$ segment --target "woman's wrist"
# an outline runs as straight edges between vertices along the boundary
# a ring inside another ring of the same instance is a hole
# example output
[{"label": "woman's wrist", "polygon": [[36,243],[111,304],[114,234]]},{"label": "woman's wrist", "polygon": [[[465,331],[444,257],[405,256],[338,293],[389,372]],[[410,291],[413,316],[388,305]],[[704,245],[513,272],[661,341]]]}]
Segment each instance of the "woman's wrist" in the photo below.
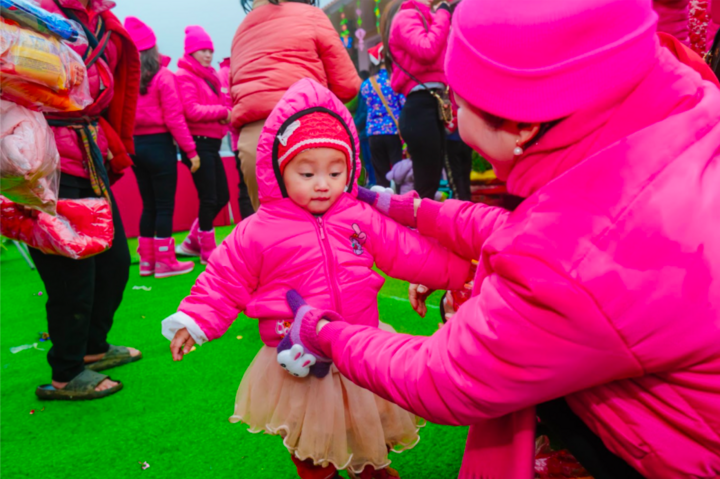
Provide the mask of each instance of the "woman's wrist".
[{"label": "woman's wrist", "polygon": [[330,323],[330,322],[324,319],[322,319],[317,323],[316,328],[316,332],[319,337],[321,331],[326,325]]},{"label": "woman's wrist", "polygon": [[418,211],[422,203],[422,199],[418,198],[415,198],[414,201],[414,215],[417,219]]}]

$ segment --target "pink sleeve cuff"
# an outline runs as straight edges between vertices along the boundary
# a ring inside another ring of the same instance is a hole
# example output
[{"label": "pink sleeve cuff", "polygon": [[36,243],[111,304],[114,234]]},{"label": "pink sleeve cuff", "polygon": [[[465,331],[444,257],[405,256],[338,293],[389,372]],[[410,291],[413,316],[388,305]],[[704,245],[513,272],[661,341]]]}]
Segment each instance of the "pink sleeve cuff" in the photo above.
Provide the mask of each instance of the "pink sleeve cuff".
[{"label": "pink sleeve cuff", "polygon": [[198,156],[198,154],[196,150],[193,150],[189,151],[185,151],[186,155],[187,153],[188,158],[193,158],[196,156]]},{"label": "pink sleeve cuff", "polygon": [[339,338],[344,329],[350,324],[344,321],[334,321],[323,327],[318,336],[319,343],[323,353],[329,358],[333,358],[333,345],[339,342]]},{"label": "pink sleeve cuff", "polygon": [[442,203],[433,200],[423,199],[417,213],[417,223],[418,231],[424,236],[438,239],[437,230],[437,218],[442,207]]}]

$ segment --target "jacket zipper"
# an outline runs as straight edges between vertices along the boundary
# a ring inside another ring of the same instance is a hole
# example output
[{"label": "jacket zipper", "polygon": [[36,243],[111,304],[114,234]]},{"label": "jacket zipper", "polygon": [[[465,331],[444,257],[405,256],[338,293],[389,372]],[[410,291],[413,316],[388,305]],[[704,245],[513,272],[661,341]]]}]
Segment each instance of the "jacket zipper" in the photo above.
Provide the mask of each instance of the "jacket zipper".
[{"label": "jacket zipper", "polygon": [[328,277],[328,281],[332,293],[334,308],[338,314],[342,314],[342,309],[340,300],[339,287],[336,280],[336,275],[334,259],[330,246],[329,241],[325,233],[325,229],[322,217],[317,217],[317,221],[326,269],[326,273]]}]

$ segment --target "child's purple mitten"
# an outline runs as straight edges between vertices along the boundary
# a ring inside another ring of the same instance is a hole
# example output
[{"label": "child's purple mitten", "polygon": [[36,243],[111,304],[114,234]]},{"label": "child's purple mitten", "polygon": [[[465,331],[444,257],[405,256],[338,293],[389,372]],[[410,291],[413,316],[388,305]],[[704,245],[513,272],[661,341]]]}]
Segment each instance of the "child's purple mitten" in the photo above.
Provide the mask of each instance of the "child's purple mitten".
[{"label": "child's purple mitten", "polygon": [[391,218],[401,224],[413,228],[417,228],[417,220],[415,215],[414,202],[419,196],[414,190],[401,195],[393,194],[386,192],[376,192],[359,186],[357,198],[361,201],[366,202],[385,215]]},{"label": "child's purple mitten", "polygon": [[278,354],[277,358],[280,365],[293,375],[297,377],[306,377],[309,373],[321,379],[329,373],[332,362],[331,358],[326,357],[322,352],[316,330],[317,324],[322,318],[330,321],[343,320],[337,313],[314,308],[306,303],[297,291],[291,289],[286,296],[289,305],[295,315],[294,320],[289,331],[277,347]]}]

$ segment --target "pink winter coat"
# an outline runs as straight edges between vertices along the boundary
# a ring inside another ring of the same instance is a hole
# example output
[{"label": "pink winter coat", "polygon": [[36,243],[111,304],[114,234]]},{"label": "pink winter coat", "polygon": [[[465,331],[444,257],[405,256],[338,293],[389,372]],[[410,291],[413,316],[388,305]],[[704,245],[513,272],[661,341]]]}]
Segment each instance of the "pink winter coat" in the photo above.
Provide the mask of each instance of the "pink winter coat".
[{"label": "pink winter coat", "polygon": [[[469,273],[470,263],[450,253],[436,242],[390,220],[356,198],[357,190],[356,180],[361,168],[357,135],[351,115],[341,102],[324,87],[310,79],[303,79],[291,87],[268,119],[260,137],[257,160],[257,172],[260,206],[256,214],[244,220],[213,254],[205,272],[200,275],[189,296],[183,300],[176,314],[164,321],[163,332],[170,338],[179,327],[186,327],[200,342],[220,337],[243,310],[250,318],[258,318],[261,339],[267,346],[277,346],[294,317],[285,300],[287,290],[294,289],[314,305],[339,311],[351,322],[376,328],[378,324],[377,296],[384,282],[384,278],[373,270],[373,264],[390,276],[414,282],[425,282],[435,288],[460,287]],[[311,108],[328,110],[338,115],[354,139],[354,166],[350,174],[350,187],[324,215],[317,217],[297,205],[284,194],[273,166],[276,161],[273,152],[279,130],[310,112]],[[398,238],[389,243],[385,238]]]},{"label": "pink winter coat", "polygon": [[332,322],[322,330],[319,338],[341,372],[353,381],[427,419],[446,424],[471,425],[460,478],[533,478],[534,405],[562,397],[609,449],[650,479],[719,478],[720,474],[720,190],[720,90],[662,49],[651,72],[629,92],[618,92],[615,98],[574,114],[556,125],[518,161],[507,182],[510,193],[527,198],[515,212],[450,200],[442,204],[424,200],[418,212],[418,230],[466,258],[480,258],[473,294],[449,323],[431,337],[385,334],[365,327]]},{"label": "pink winter coat", "polygon": [[146,135],[170,132],[182,150],[191,158],[197,155],[194,141],[188,129],[183,112],[183,107],[180,102],[176,86],[175,75],[163,65],[148,86],[147,94],[139,96],[136,116],[135,135]]},{"label": "pink winter coat", "polygon": [[361,81],[347,51],[327,16],[321,9],[303,3],[283,2],[279,5],[268,4],[255,6],[242,22],[234,36],[231,53],[232,57],[231,89],[233,104],[232,126],[238,128],[253,122],[266,119],[288,88],[302,78],[311,78],[327,87],[344,102],[352,100],[359,92]]},{"label": "pink winter coat", "polygon": [[227,125],[220,124],[220,120],[226,120],[229,110],[226,98],[222,93],[221,79],[213,67],[204,67],[193,57],[186,55],[178,60],[178,70],[176,74],[176,82],[189,130],[193,136],[205,136],[211,138],[220,139],[224,137],[228,130]]},{"label": "pink winter coat", "polygon": [[392,23],[389,39],[390,50],[395,64],[392,69],[391,86],[395,92],[403,94],[407,96],[418,83],[405,73],[402,68],[423,83],[434,82],[447,83],[444,71],[444,62],[451,21],[451,15],[448,11],[441,9],[433,13],[429,6],[413,0],[409,0],[402,4]]}]

